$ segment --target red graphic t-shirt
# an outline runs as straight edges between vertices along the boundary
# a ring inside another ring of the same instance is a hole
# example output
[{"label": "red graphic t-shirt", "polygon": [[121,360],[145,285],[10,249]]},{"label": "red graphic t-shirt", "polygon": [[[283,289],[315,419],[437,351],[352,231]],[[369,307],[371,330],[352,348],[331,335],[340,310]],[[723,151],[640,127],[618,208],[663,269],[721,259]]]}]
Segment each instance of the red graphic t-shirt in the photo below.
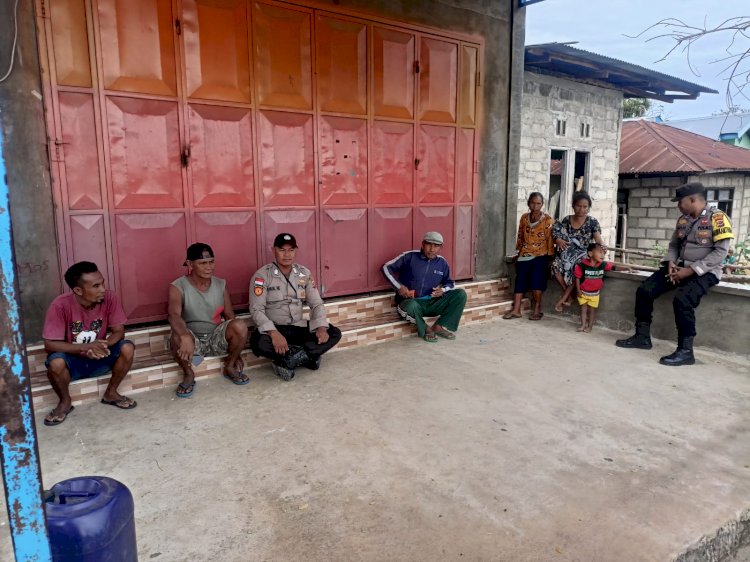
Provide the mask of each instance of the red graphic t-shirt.
[{"label": "red graphic t-shirt", "polygon": [[66,293],[55,298],[47,311],[43,331],[43,339],[65,341],[69,343],[88,343],[97,339],[106,340],[107,328],[124,324],[127,318],[115,294],[107,289],[103,302],[88,310],[82,307],[77,301],[74,294]]},{"label": "red graphic t-shirt", "polygon": [[588,296],[593,296],[598,295],[603,285],[603,279],[605,271],[611,271],[614,265],[610,262],[603,261],[599,264],[595,266],[591,263],[589,259],[585,258],[578,264],[574,267],[574,276],[581,280],[580,285],[581,291]]}]

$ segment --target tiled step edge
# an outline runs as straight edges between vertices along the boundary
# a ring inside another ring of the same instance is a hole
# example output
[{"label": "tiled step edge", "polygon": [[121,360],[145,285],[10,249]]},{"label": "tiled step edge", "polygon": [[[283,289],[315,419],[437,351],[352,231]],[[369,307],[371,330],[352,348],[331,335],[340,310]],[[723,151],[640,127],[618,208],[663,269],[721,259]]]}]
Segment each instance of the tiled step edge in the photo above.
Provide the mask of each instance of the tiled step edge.
[{"label": "tiled step edge", "polygon": [[[395,320],[391,322],[385,322],[376,326],[349,329],[344,331],[340,342],[331,352],[335,352],[360,346],[377,344],[410,336],[416,333],[416,327],[406,321]],[[175,362],[168,362],[163,364],[132,370],[121,384],[119,390],[122,394],[129,395],[154,389],[175,386],[182,378],[181,370]],[[71,383],[70,391],[74,406],[99,400],[102,396],[110,379],[109,374],[99,378],[82,380]],[[509,310],[512,305],[512,298],[483,305],[478,305],[465,308],[461,326],[492,320]],[[50,385],[40,385],[32,390],[34,408],[42,410],[53,407],[57,404],[57,399]],[[197,380],[221,376],[223,357],[212,357],[206,359],[195,371]],[[248,349],[242,354],[247,370],[268,364],[268,360],[255,357]],[[524,302],[525,307],[529,304]]]}]

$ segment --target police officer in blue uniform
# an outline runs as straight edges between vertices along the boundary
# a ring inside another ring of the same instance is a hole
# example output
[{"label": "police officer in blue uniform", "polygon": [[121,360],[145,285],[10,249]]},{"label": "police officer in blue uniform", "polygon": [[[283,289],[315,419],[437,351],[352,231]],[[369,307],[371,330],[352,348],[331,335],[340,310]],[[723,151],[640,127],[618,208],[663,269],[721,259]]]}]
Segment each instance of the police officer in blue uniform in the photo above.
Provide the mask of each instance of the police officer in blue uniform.
[{"label": "police officer in blue uniform", "polygon": [[728,252],[730,241],[733,237],[731,222],[724,212],[708,208],[706,190],[700,182],[691,182],[678,187],[674,199],[682,214],[670,241],[667,255],[663,261],[661,268],[642,283],[636,293],[635,315],[636,319],[636,333],[629,338],[615,341],[617,346],[627,348],[651,349],[650,329],[654,300],[666,292],[674,291],[673,307],[678,334],[678,343],[676,351],[660,359],[660,364],[672,366],[690,365],[695,363],[693,351],[693,339],[696,334],[695,321],[695,311],[701,300],[721,278],[723,262]]}]

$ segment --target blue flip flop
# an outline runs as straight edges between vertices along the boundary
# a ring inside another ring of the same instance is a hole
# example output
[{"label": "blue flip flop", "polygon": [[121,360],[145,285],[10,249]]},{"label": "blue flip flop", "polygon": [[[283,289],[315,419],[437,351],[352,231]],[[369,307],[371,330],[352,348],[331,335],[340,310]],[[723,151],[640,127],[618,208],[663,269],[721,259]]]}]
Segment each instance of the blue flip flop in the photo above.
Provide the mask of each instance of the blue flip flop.
[{"label": "blue flip flop", "polygon": [[232,375],[226,373],[222,376],[236,385],[245,385],[250,383],[250,379],[242,372],[244,371],[240,371]]},{"label": "blue flip flop", "polygon": [[[188,398],[192,396],[195,388],[196,383],[195,378],[191,383],[187,384],[183,383],[179,383],[175,392],[178,398]],[[179,392],[179,389],[183,389],[184,392]]]}]

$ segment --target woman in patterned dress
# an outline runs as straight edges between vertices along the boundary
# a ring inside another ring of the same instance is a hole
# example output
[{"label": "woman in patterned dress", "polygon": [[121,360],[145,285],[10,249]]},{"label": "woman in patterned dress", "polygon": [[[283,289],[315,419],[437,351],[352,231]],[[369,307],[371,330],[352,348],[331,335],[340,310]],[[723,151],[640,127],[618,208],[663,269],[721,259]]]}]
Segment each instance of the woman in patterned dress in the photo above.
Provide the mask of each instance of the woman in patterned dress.
[{"label": "woman in patterned dress", "polygon": [[580,262],[586,255],[588,245],[593,241],[598,243],[605,247],[601,237],[601,228],[596,218],[589,216],[592,203],[590,196],[584,191],[578,191],[573,196],[572,205],[575,214],[567,216],[560,221],[556,222],[552,229],[552,235],[558,252],[552,264],[552,270],[563,291],[562,295],[555,305],[555,311],[562,312],[564,306],[570,306],[574,287],[573,271],[576,264]]}]

